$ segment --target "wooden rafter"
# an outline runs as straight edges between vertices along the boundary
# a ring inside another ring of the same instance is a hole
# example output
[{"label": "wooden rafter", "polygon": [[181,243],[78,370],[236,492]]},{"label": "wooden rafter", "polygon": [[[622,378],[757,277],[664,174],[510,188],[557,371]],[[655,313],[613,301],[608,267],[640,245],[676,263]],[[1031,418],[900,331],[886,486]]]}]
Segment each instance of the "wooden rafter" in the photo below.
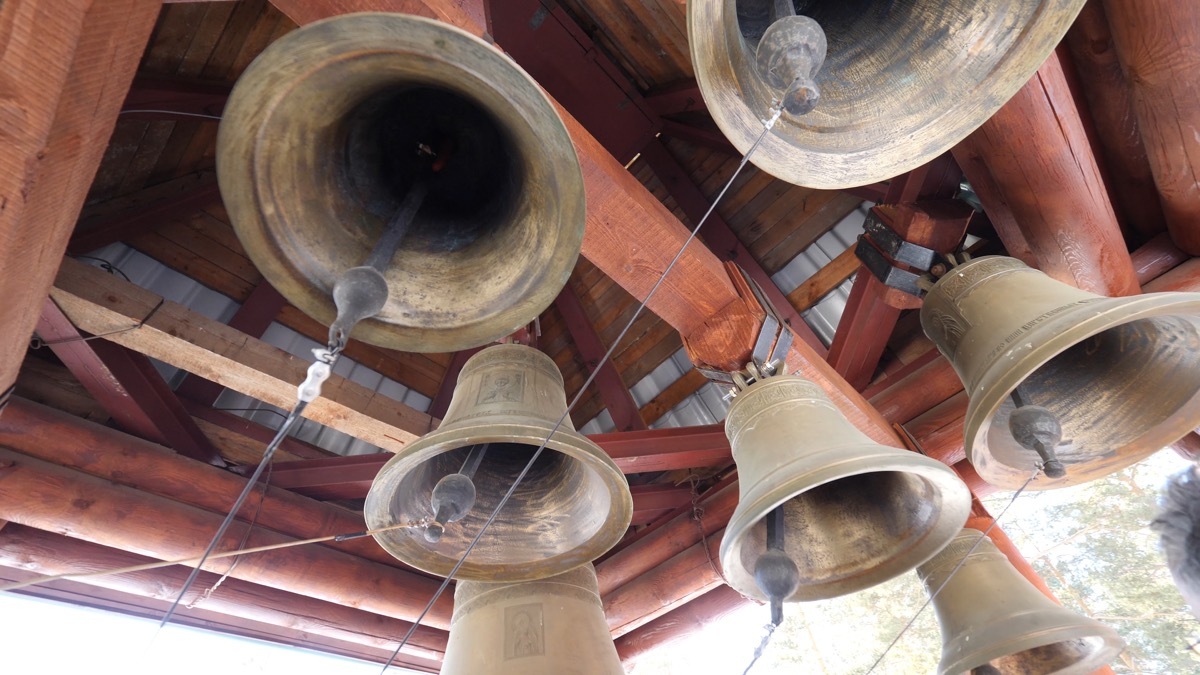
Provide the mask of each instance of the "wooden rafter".
[{"label": "wooden rafter", "polygon": [[0,157],[0,295],[5,300],[0,307],[0,398],[13,386],[26,346],[34,327],[114,125],[125,92],[128,88],[160,8],[160,0],[112,0],[107,2],[10,0],[0,5],[0,26],[4,26],[4,48],[0,53],[0,72],[5,82],[5,114],[0,115],[0,138],[6,139]]}]

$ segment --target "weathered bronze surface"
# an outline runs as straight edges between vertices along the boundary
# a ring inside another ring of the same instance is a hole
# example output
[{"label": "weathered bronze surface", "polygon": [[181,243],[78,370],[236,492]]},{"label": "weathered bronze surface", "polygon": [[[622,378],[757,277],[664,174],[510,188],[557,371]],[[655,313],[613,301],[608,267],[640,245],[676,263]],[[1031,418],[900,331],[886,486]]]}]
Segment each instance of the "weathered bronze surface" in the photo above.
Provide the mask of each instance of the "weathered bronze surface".
[{"label": "weathered bronze surface", "polygon": [[624,671],[605,621],[594,568],[589,563],[569,572],[539,581],[513,583],[463,582],[457,583],[451,629],[441,672],[445,675],[622,675]]},{"label": "weathered bronze surface", "polygon": [[[986,665],[991,666],[995,675],[1085,675],[1112,661],[1126,645],[1112,628],[1059,606],[1041,593],[1020,574],[990,540],[984,537],[968,557],[967,553],[983,534],[977,530],[964,529],[937,556],[919,567],[918,573],[928,593],[942,589],[933,600],[943,639],[943,653],[937,675],[965,674]],[[966,562],[954,573],[955,567],[966,557]]]},{"label": "weathered bronze surface", "polygon": [[1200,424],[1200,293],[1155,293],[1123,298],[1105,298],[1062,284],[1010,257],[983,257],[953,269],[936,283],[921,307],[922,327],[961,377],[970,400],[964,424],[966,454],[982,478],[999,487],[1015,489],[1026,483],[1040,457],[1013,438],[1009,423],[1014,388],[1025,404],[1049,409],[1062,427],[1062,442],[1052,450],[1067,472],[1059,479],[1040,474],[1028,489],[1049,489],[1083,483],[1124,468],[1174,442]]},{"label": "weathered bronze surface", "polygon": [[779,505],[783,507],[784,550],[799,569],[800,585],[787,601],[805,601],[834,597],[867,588],[910,570],[931,557],[949,541],[967,519],[971,493],[951,468],[920,454],[876,444],[846,420],[816,385],[796,376],[780,375],[752,384],[734,399],[725,425],[739,473],[740,498],[720,547],[721,564],[730,585],[747,596],[765,599],[754,580],[754,569],[767,544],[766,516]]},{"label": "weathered bronze surface", "polygon": [[[980,126],[1033,75],[1070,26],[1085,0],[1016,0],[1009,2],[981,2],[977,0],[810,0],[796,3],[799,13],[817,20],[829,41],[826,59],[816,79],[821,99],[813,111],[798,117],[784,115],[750,160],[763,170],[786,181],[815,188],[836,189],[886,180],[930,161]],[[713,119],[737,149],[745,153],[762,131],[772,103],[781,95],[756,72],[753,35],[764,29],[763,18],[772,0],[689,0],[687,10],[689,46],[697,81]],[[757,19],[757,26],[739,26],[738,13]]]},{"label": "weathered bronze surface", "polygon": [[554,434],[549,433],[566,410],[563,380],[552,359],[537,350],[517,344],[490,346],[465,363],[442,427],[405,447],[380,470],[368,495],[364,511],[370,528],[434,517],[430,499],[435,484],[444,476],[459,471],[473,446],[490,444],[472,479],[476,489],[475,505],[463,519],[447,524],[438,542],[429,542],[420,530],[397,530],[375,535],[381,546],[402,561],[424,571],[447,576],[538,446],[549,437],[544,451],[456,575],[456,579],[483,581],[529,581],[559,574],[594,560],[618,542],[632,521],[632,499],[624,475],[601,448],[574,430],[568,416]]},{"label": "weathered bronze surface", "polygon": [[252,63],[231,93],[218,136],[218,172],[221,191],[237,234],[259,270],[293,305],[328,325],[336,314],[330,293],[343,271],[363,264],[405,196],[419,183],[428,191],[411,227],[386,270],[389,300],[379,315],[358,325],[353,337],[405,351],[447,352],[487,343],[528,323],[552,302],[569,276],[581,248],[585,214],[582,176],[571,141],[554,108],[534,81],[501,52],[465,32],[440,22],[398,14],[349,14],[310,24],[276,41]]}]

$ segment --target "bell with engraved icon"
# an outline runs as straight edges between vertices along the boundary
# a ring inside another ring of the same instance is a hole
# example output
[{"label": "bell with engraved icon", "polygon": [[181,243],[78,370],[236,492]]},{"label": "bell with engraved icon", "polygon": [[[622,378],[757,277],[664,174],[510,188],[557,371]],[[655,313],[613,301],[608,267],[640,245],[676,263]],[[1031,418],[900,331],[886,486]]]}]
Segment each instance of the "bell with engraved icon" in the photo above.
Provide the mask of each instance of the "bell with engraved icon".
[{"label": "bell with engraved icon", "polygon": [[471,356],[462,369],[442,426],[406,446],[385,464],[372,483],[363,511],[370,529],[423,520],[429,527],[391,530],[374,535],[381,546],[399,560],[427,572],[447,577],[537,449],[546,446],[455,575],[458,580],[513,582],[535,580],[563,573],[595,560],[620,540],[632,519],[632,498],[624,474],[600,447],[575,430],[568,415],[563,380],[553,360],[538,350],[518,344],[498,344]]},{"label": "bell with engraved icon", "polygon": [[442,675],[565,675],[573,673],[592,675],[620,675],[624,673],[605,619],[594,568],[589,564],[543,580],[514,583],[497,583],[466,581],[457,584],[450,634],[441,671]]},{"label": "bell with engraved icon", "polygon": [[[805,601],[835,597],[867,588],[913,569],[944,547],[967,519],[971,497],[967,487],[950,467],[920,454],[878,444],[854,427],[813,382],[791,375],[772,375],[753,382],[737,391],[725,424],[739,476],[740,497],[720,546],[720,561],[729,584],[742,594],[762,600],[772,599],[774,617],[778,618],[778,602]],[[778,591],[760,589],[765,561],[786,557],[796,569],[790,575],[795,583]]]},{"label": "bell with engraved icon", "polygon": [[982,532],[964,528],[945,549],[918,569],[918,574],[928,593],[938,592],[932,602],[938,618],[943,640],[943,651],[937,675],[1084,675],[1114,660],[1126,644],[1112,628],[1066,609],[1050,600],[1024,578]]},{"label": "bell with engraved icon", "polygon": [[953,268],[929,290],[920,313],[922,328],[959,374],[969,399],[964,425],[966,455],[984,480],[1001,488],[1018,489],[1029,480],[1035,466],[1047,466],[1027,487],[1031,489],[1050,489],[1083,483],[1127,467],[1179,439],[1200,424],[1200,293],[1153,293],[1115,298],[1099,296],[1061,283],[1011,257],[982,257]]}]

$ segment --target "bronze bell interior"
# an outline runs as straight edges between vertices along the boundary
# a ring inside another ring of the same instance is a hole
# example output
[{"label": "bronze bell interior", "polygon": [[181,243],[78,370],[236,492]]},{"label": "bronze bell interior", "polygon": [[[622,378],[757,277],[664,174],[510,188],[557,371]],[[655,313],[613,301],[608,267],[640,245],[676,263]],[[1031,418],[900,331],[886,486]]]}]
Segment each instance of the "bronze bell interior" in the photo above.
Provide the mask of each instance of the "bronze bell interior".
[{"label": "bronze bell interior", "polygon": [[1015,407],[1011,394],[1015,389],[1024,403],[1048,408],[1060,421],[1063,441],[1054,451],[1067,470],[1062,479],[1039,475],[1029,489],[1063,488],[1100,477],[1147,457],[1200,424],[1200,293],[1155,293],[1125,298],[1105,298],[1062,284],[1010,257],[984,257],[955,268],[935,284],[920,310],[923,329],[957,370],[970,398],[965,424],[965,446],[969,459],[984,479],[997,486],[1014,490],[1024,484],[1041,458],[1015,441],[1007,420]]},{"label": "bronze bell interior", "polygon": [[[882,181],[928,162],[976,129],[1022,86],[1050,54],[1084,4],[1082,0],[1020,0],[1000,4],[969,0],[795,0],[797,13],[817,20],[829,43],[825,63],[816,76],[821,98],[813,111],[795,118],[784,115],[750,161],[782,180],[813,188],[838,189]],[[745,153],[762,131],[772,103],[782,93],[766,84],[755,70],[755,39],[770,16],[774,0],[690,0],[687,7],[688,41],[697,82],[716,123],[739,151]]]},{"label": "bronze bell interior", "polygon": [[931,557],[950,540],[966,520],[970,506],[970,492],[951,468],[923,455],[875,443],[846,420],[816,385],[796,376],[778,375],[752,384],[734,399],[725,425],[739,473],[740,499],[721,543],[720,560],[729,584],[746,596],[767,599],[755,583],[755,568],[767,545],[765,518],[778,506],[783,508],[784,551],[799,569],[799,586],[786,601],[806,601],[839,596],[867,588],[910,570]]},{"label": "bronze bell interior", "polygon": [[626,532],[632,517],[632,499],[624,475],[600,447],[574,430],[569,417],[552,433],[554,426],[567,410],[562,378],[553,360],[533,348],[509,343],[486,348],[465,362],[442,426],[405,447],[380,470],[367,497],[363,515],[371,529],[435,517],[430,497],[441,478],[461,470],[472,447],[487,448],[473,476],[476,501],[464,518],[447,524],[439,540],[430,542],[421,528],[394,530],[374,535],[382,547],[403,562],[436,575],[447,576],[537,448],[546,440],[546,447],[456,575],[455,579],[494,582],[530,581],[560,574],[590,562],[612,547]]},{"label": "bronze bell interior", "polygon": [[345,271],[363,264],[406,195],[424,185],[428,190],[412,228],[384,270],[389,299],[377,316],[359,323],[354,338],[402,351],[449,352],[485,344],[528,324],[555,299],[575,265],[582,243],[585,215],[582,176],[573,145],[558,114],[536,83],[495,47],[444,23],[401,14],[350,14],[310,24],[274,42],[247,70],[232,91],[218,135],[218,178],[236,234],[259,270],[293,305],[326,325],[334,319],[333,284]]},{"label": "bronze bell interior", "polygon": [[[1124,642],[1112,628],[1066,609],[1047,598],[1023,577],[981,531],[964,528],[944,550],[917,570],[928,594],[941,589],[933,601],[943,640],[943,651],[937,675],[955,675],[984,672],[994,675],[1021,675],[1030,674],[1085,675],[1114,660],[1124,647]],[[975,670],[989,666],[992,670]]]}]

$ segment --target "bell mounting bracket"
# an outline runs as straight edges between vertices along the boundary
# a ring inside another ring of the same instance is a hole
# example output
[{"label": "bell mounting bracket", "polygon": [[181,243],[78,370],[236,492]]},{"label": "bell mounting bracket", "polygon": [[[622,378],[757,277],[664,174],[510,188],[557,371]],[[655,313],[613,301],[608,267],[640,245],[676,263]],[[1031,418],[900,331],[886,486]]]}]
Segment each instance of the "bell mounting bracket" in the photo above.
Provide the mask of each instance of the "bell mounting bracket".
[{"label": "bell mounting bracket", "polygon": [[[887,286],[917,297],[923,297],[926,289],[925,285],[931,278],[942,275],[956,264],[953,259],[934,250],[905,240],[880,218],[873,209],[869,212],[864,225],[865,232],[858,237],[854,254],[874,277]],[[899,265],[916,269],[927,274],[917,274]]]},{"label": "bell mounting bracket", "polygon": [[[738,286],[752,297],[752,301],[761,311],[765,312],[750,354],[749,363],[754,367],[748,372],[756,372],[765,375],[772,375],[783,371],[783,364],[793,341],[793,334],[782,317],[770,302],[761,288],[744,270],[730,263],[726,265],[736,271]],[[734,373],[697,364],[695,368],[710,380],[724,384],[735,385],[737,381]]]}]

